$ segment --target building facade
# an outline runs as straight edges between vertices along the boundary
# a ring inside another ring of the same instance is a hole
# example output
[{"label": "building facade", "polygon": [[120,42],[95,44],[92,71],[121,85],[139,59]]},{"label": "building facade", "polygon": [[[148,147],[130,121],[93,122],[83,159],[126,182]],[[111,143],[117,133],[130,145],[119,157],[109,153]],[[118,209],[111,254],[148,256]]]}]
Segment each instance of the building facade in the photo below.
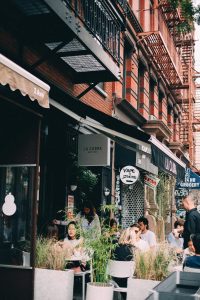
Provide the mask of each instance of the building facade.
[{"label": "building facade", "polygon": [[[10,193],[15,196],[16,213],[4,214],[0,221],[1,264],[11,265],[23,263],[20,253],[13,253],[12,249],[19,249],[26,240],[31,242],[31,266],[34,266],[35,241],[37,234],[44,233],[51,219],[61,217],[56,213],[68,206],[80,208],[85,199],[90,199],[98,210],[103,203],[115,203],[118,208],[117,218],[123,227],[127,227],[144,214],[149,219],[151,227],[163,238],[166,224],[170,228],[175,210],[174,193],[175,182],[183,179],[186,162],[187,152],[192,157],[191,143],[185,142],[185,121],[188,101],[192,101],[193,90],[190,86],[191,77],[187,71],[191,69],[192,61],[188,62],[186,58],[193,55],[192,35],[182,37],[176,30],[176,25],[182,22],[179,10],[173,10],[168,1],[147,0],[135,1],[117,0],[113,1],[79,0],[36,0],[26,2],[22,0],[8,0],[1,11],[0,42],[0,115],[2,144],[0,162],[0,207],[7,203],[5,197]],[[140,174],[139,178],[134,184],[128,185],[120,181],[120,173],[124,166],[130,166],[139,170]],[[80,139],[85,145],[85,161],[80,163]],[[95,182],[92,192],[86,188],[82,178]],[[156,188],[159,178],[165,188],[165,203],[161,191]],[[0,267],[6,281],[7,276],[17,276],[11,271]],[[33,293],[27,290],[27,299],[31,299]],[[89,152],[91,159],[86,162],[86,156]],[[29,273],[29,279],[32,280],[32,268]]]}]

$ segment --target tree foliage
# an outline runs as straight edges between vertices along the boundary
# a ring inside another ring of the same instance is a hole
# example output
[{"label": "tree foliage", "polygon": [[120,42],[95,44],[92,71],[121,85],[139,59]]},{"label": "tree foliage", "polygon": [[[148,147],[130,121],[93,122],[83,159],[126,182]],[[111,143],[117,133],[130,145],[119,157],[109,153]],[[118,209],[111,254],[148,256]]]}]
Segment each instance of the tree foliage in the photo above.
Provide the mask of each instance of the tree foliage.
[{"label": "tree foliage", "polygon": [[200,24],[200,5],[195,6],[192,0],[168,0],[171,5],[174,8],[172,9],[177,9],[179,6],[181,9],[181,13],[185,20],[180,24],[178,29],[183,32],[190,32],[193,28],[194,21],[198,23],[196,24]]}]

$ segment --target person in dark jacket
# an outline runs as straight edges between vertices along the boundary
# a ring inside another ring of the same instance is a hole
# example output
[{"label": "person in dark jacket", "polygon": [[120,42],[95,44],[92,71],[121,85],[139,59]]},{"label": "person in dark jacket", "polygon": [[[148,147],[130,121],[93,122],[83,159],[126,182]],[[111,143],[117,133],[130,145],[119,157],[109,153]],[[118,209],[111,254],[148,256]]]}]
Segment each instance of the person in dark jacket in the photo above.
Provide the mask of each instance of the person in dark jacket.
[{"label": "person in dark jacket", "polygon": [[[134,244],[136,241],[136,237],[133,233],[130,227],[129,227],[122,232],[117,245],[114,251],[112,259],[120,261],[129,261],[134,260]],[[114,281],[121,287],[127,287],[127,282],[128,278],[119,278],[113,277]],[[127,299],[126,298],[126,294],[122,292],[121,295],[123,300]]]},{"label": "person in dark jacket", "polygon": [[182,202],[183,206],[186,211],[186,216],[184,225],[184,229],[183,233],[184,243],[183,247],[184,249],[187,248],[190,238],[191,234],[200,234],[200,214],[197,210],[195,206],[194,199],[192,194],[189,194],[189,195],[183,198]]},{"label": "person in dark jacket", "polygon": [[193,268],[198,269],[200,269],[200,234],[195,234],[191,236],[191,238],[195,252],[195,255],[191,256],[185,258],[183,265],[183,271],[185,267]]}]

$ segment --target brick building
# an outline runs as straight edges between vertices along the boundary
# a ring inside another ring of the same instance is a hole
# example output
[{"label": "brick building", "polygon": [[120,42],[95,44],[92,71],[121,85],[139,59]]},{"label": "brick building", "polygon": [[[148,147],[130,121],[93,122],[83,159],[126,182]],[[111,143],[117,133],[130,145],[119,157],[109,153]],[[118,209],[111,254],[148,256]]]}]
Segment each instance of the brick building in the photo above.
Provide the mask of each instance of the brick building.
[{"label": "brick building", "polygon": [[[164,233],[164,222],[171,224],[173,218],[167,219],[166,212],[175,211],[174,194],[174,185],[184,177],[187,153],[192,153],[188,142],[187,127],[182,125],[183,116],[187,119],[188,110],[186,105],[192,101],[191,77],[188,72],[194,61],[187,61],[188,57],[193,55],[193,43],[192,34],[182,37],[176,30],[176,26],[183,21],[179,10],[173,10],[167,1],[158,2],[149,0],[128,1],[124,0],[107,1],[67,0],[63,1],[47,0],[24,1],[20,0],[8,0],[0,12],[1,19],[0,34],[0,83],[0,110],[2,150],[0,162],[0,204],[3,205],[5,196],[9,193],[14,194],[17,212],[14,216],[4,216],[0,222],[0,232],[2,259],[1,263],[12,264],[11,247],[18,247],[19,242],[25,241],[31,237],[32,245],[31,264],[34,264],[34,247],[36,231],[43,232],[49,221],[56,217],[57,212],[72,203],[79,209],[86,196],[90,198],[98,210],[102,203],[115,203],[119,209],[118,218],[125,228],[142,215],[147,215],[151,225],[156,231],[155,216],[161,229],[160,236]],[[90,170],[99,180],[92,194],[82,195],[80,189],[80,179],[75,171],[80,171],[77,165],[80,148],[78,142],[80,135],[84,138],[90,135],[89,144],[84,147],[96,152],[97,158],[94,162],[82,163],[86,170]],[[160,172],[168,177],[165,216],[161,212],[162,203],[157,202],[157,189],[148,186],[148,181],[158,179]],[[140,170],[140,178],[132,185],[123,184],[119,178],[120,170],[128,164]],[[102,163],[98,151],[102,146],[91,144],[93,138],[96,144],[100,135],[106,146],[107,161]],[[77,185],[77,191],[72,190],[72,186]]]}]

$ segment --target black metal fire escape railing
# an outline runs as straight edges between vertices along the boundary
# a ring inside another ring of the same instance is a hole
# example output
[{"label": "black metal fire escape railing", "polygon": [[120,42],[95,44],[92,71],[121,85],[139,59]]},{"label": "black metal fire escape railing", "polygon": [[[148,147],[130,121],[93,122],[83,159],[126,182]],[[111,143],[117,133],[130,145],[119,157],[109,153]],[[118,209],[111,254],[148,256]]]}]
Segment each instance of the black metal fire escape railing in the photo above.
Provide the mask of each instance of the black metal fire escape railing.
[{"label": "black metal fire escape railing", "polygon": [[120,39],[121,25],[117,18],[117,16],[109,5],[108,1],[88,0],[64,0],[64,3],[74,11],[75,16],[79,18],[80,20],[86,27],[89,32],[91,32],[96,39],[109,53],[119,64],[120,60]]},{"label": "black metal fire escape railing", "polygon": [[118,2],[120,6],[121,6],[125,13],[127,12],[127,4],[128,6],[127,0],[116,0],[117,4]]}]

